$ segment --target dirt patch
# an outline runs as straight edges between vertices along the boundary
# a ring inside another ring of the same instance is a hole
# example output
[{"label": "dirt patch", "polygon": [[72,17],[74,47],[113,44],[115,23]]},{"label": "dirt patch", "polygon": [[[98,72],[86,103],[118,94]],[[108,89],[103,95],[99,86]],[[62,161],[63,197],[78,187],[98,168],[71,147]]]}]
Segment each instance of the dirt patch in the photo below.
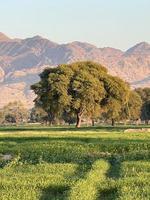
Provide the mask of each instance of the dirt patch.
[{"label": "dirt patch", "polygon": [[123,132],[126,133],[133,133],[142,132],[140,133],[146,132],[150,132],[150,128],[143,128],[139,129],[127,129]]},{"label": "dirt patch", "polygon": [[7,161],[11,160],[12,159],[12,155],[10,154],[3,154],[5,155],[1,154],[0,155],[0,160]]}]

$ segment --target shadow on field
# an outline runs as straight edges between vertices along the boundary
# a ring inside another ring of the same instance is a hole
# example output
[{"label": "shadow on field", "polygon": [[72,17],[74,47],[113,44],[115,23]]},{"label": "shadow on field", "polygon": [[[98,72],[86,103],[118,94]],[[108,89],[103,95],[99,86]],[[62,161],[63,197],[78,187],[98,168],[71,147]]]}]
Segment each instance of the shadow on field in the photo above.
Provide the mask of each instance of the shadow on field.
[{"label": "shadow on field", "polygon": [[118,199],[118,192],[117,188],[113,188],[109,189],[106,189],[101,192],[97,200],[114,200]]},{"label": "shadow on field", "polygon": [[25,143],[28,142],[53,142],[57,141],[56,142],[60,141],[64,142],[64,141],[69,142],[73,142],[90,143],[94,143],[99,141],[102,139],[94,138],[90,138],[74,137],[67,137],[63,136],[57,137],[30,137],[31,136],[25,137],[6,137],[8,136],[0,138],[0,141],[7,142]]},{"label": "shadow on field", "polygon": [[61,200],[66,200],[67,198],[67,192],[68,192],[70,188],[67,186],[50,186],[42,190],[42,194],[40,200],[50,200],[54,199]]},{"label": "shadow on field", "polygon": [[39,131],[39,132],[43,131],[47,132],[66,132],[71,131],[76,132],[80,131],[83,132],[90,131],[94,132],[101,131],[118,132],[124,131],[126,129],[133,128],[131,129],[146,128],[150,127],[148,126],[114,126],[116,127],[108,126],[104,126],[86,127],[76,128],[73,126],[69,126],[59,127],[61,126],[55,127],[41,126],[37,127],[27,126],[8,126],[4,127],[0,127],[0,132],[13,132],[30,131],[35,132]]},{"label": "shadow on field", "polygon": [[113,155],[109,161],[110,163],[110,168],[107,174],[107,175],[109,178],[118,179],[120,177],[121,169],[121,162],[118,158],[117,160],[117,155],[115,158]]},{"label": "shadow on field", "polygon": [[[107,143],[107,144],[118,143],[119,145],[120,141],[122,143],[130,144],[128,143],[145,143],[145,140],[141,139],[136,139],[138,138],[133,139],[129,139],[119,138],[118,139],[114,138],[101,138],[83,137],[83,138],[79,136],[80,137],[67,137],[63,136],[53,137],[29,137],[31,136],[25,137],[9,137],[5,136],[7,137],[1,137],[0,140],[2,142],[10,142],[21,143],[40,142],[40,143],[44,142],[48,143],[52,142],[62,142],[79,143],[87,143],[91,144],[91,143],[96,144],[100,144]],[[147,143],[150,142],[150,141],[147,140]]]}]

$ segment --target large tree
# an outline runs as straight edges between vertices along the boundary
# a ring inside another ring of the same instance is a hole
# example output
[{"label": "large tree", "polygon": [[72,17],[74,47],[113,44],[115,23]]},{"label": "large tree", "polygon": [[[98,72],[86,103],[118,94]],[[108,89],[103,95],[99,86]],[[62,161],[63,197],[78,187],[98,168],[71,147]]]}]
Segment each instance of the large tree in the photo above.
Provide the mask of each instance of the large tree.
[{"label": "large tree", "polygon": [[106,68],[105,68],[99,64],[91,62],[76,62],[78,63],[60,65],[56,68],[51,68],[45,69],[43,73],[40,76],[41,79],[39,83],[36,84],[31,87],[33,89],[37,96],[35,100],[36,105],[40,106],[48,113],[49,119],[51,122],[55,120],[55,118],[60,117],[64,112],[75,113],[77,120],[76,126],[80,128],[82,117],[87,116],[95,117],[95,113],[100,112],[101,107],[108,103],[108,99],[113,98],[119,100],[125,98],[126,94],[126,84],[122,80],[112,76],[108,75]]}]

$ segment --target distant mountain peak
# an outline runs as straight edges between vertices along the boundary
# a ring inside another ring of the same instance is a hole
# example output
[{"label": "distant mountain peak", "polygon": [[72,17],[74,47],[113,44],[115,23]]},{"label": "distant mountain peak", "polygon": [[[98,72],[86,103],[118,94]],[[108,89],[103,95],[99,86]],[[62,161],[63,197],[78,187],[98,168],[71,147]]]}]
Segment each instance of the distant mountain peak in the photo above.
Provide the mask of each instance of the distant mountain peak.
[{"label": "distant mountain peak", "polygon": [[10,40],[10,38],[4,34],[5,33],[0,32],[0,41],[5,41]]},{"label": "distant mountain peak", "polygon": [[43,36],[37,35],[29,39],[41,40],[42,39],[46,39],[42,37]]},{"label": "distant mountain peak", "polygon": [[35,35],[37,36],[29,37],[23,40],[42,40],[46,39],[39,35]]},{"label": "distant mountain peak", "polygon": [[87,42],[75,41],[70,43],[72,44],[81,46],[85,46],[83,45],[87,46],[96,47],[97,49],[97,47]]},{"label": "distant mountain peak", "polygon": [[45,45],[46,45],[50,47],[54,47],[58,45],[58,44],[49,40],[38,35],[36,35],[36,36],[25,39],[23,41],[26,45],[35,47],[36,49],[38,44],[38,48],[43,48],[44,47],[45,49]]},{"label": "distant mountain peak", "polygon": [[137,44],[138,45],[143,45],[147,46],[148,45],[149,47],[150,44],[147,42],[144,41]]},{"label": "distant mountain peak", "polygon": [[150,44],[146,42],[141,42],[139,43],[133,47],[138,49],[140,48],[141,49],[149,49],[150,48]]},{"label": "distant mountain peak", "polygon": [[143,54],[141,55],[145,54],[149,54],[150,52],[150,44],[146,42],[141,42],[132,47],[128,50],[126,51],[126,55],[133,54]]}]

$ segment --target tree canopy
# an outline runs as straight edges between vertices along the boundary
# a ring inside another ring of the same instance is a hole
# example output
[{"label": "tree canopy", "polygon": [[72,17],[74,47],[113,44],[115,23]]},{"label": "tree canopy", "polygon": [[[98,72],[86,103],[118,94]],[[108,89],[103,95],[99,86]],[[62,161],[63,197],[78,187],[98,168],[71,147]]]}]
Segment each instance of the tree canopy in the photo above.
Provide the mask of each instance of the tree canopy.
[{"label": "tree canopy", "polygon": [[148,124],[150,119],[150,88],[140,88],[136,89],[137,94],[138,93],[142,100],[141,116],[141,119],[145,121],[146,124]]},{"label": "tree canopy", "polygon": [[14,101],[16,102],[11,102],[5,106],[0,110],[0,124],[7,123],[14,123],[18,124],[20,123],[27,122],[28,118],[28,111],[20,101]]},{"label": "tree canopy", "polygon": [[77,122],[76,126],[80,128],[82,118],[86,116],[95,117],[100,111],[103,107],[115,101],[121,104],[125,103],[129,96],[129,86],[122,80],[117,77],[114,77],[108,74],[107,69],[101,65],[93,62],[88,61],[86,62],[75,62],[77,63],[59,65],[58,67],[54,68],[48,68],[43,71],[40,76],[40,80],[38,83],[31,86],[37,96],[35,100],[36,105],[41,107],[48,113],[49,121],[52,122],[58,117],[59,117],[65,112],[70,112],[76,114]]}]

